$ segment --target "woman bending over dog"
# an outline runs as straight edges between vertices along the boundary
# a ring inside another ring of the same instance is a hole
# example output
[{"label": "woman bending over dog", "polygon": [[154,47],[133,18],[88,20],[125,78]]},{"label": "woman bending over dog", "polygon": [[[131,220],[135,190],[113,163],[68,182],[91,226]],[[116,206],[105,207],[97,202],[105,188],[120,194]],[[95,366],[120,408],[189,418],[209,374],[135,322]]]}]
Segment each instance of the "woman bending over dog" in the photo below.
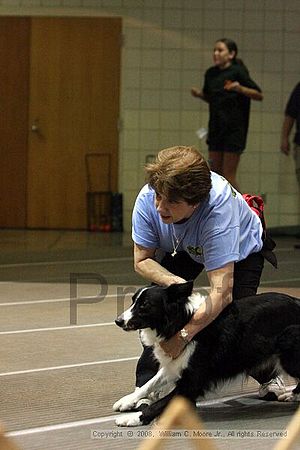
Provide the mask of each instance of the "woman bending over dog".
[{"label": "woman bending over dog", "polygon": [[[264,265],[264,253],[266,245],[263,240],[263,230],[261,221],[248,205],[240,193],[235,190],[226,179],[210,170],[204,158],[195,148],[186,146],[177,146],[160,151],[155,161],[146,166],[147,183],[138,194],[133,211],[132,236],[134,243],[134,264],[136,272],[153,283],[164,286],[194,280],[205,268],[210,285],[209,301],[200,307],[183,329],[171,338],[161,344],[163,350],[173,358],[178,357],[190,340],[217,317],[228,304],[236,299],[256,294]],[[261,398],[274,400],[286,390],[275,369],[270,373],[253,374],[260,384],[259,394]],[[151,347],[145,347],[142,355],[138,362],[136,374],[136,386],[140,387],[156,374],[158,367],[154,360]],[[148,401],[142,398],[138,410]]]}]

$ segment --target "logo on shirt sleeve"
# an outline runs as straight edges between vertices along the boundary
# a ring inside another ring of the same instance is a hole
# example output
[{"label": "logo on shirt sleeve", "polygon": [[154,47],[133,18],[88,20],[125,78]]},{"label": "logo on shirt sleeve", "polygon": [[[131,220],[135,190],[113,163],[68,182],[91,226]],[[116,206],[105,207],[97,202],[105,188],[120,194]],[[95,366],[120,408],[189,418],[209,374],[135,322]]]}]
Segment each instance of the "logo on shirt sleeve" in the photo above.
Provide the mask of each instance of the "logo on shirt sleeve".
[{"label": "logo on shirt sleeve", "polygon": [[196,257],[200,257],[203,256],[203,248],[200,246],[194,247],[190,245],[186,247],[188,248],[187,249],[188,253]]},{"label": "logo on shirt sleeve", "polygon": [[226,180],[223,176],[219,176],[225,181],[226,181],[230,188],[231,189],[231,193],[234,198],[237,196],[237,193],[233,186],[227,181],[229,180]]}]

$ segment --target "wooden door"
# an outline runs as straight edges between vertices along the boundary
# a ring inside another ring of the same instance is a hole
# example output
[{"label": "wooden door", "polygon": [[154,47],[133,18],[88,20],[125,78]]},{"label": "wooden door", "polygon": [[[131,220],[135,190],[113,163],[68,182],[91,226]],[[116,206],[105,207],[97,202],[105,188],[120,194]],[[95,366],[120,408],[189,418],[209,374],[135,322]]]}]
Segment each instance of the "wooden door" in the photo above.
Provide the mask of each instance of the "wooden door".
[{"label": "wooden door", "polygon": [[86,195],[87,187],[85,163],[85,153],[99,153],[110,154],[111,160],[109,177],[99,169],[99,177],[110,180],[107,190],[117,190],[119,95],[121,18],[31,18],[30,90],[27,201],[27,227],[51,228],[86,229]]},{"label": "wooden door", "polygon": [[0,17],[0,136],[0,227],[13,227],[22,228],[26,227],[26,202],[27,162],[28,114],[29,57],[30,31],[30,18]]}]

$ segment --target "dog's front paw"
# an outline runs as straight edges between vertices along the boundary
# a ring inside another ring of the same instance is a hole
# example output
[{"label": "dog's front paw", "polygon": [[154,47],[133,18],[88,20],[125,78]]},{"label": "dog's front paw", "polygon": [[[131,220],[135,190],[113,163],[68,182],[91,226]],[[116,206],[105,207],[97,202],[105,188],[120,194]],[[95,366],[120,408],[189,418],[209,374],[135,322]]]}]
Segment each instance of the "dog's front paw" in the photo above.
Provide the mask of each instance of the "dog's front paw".
[{"label": "dog's front paw", "polygon": [[131,393],[131,394],[125,396],[118,400],[113,406],[113,410],[116,411],[129,411],[133,409],[136,405],[138,399],[136,397],[135,393]]},{"label": "dog's front paw", "polygon": [[142,412],[136,412],[134,413],[122,415],[121,416],[117,418],[115,422],[117,426],[129,427],[133,427],[141,425],[143,425],[142,421],[140,419],[141,415],[142,417]]}]

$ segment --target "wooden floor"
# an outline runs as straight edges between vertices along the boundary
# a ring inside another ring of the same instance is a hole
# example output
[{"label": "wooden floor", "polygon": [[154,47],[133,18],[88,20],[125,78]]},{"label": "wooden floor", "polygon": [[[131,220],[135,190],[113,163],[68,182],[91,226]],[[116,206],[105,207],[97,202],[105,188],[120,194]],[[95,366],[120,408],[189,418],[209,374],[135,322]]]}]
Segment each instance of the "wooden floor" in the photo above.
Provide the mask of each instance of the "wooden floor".
[{"label": "wooden floor", "polygon": [[[115,427],[112,403],[133,389],[135,365],[142,349],[136,333],[125,333],[114,325],[114,319],[131,301],[131,296],[137,287],[146,283],[133,272],[131,239],[128,234],[114,233],[59,232],[0,230],[0,281],[1,285],[0,300],[0,393],[1,405],[0,420],[5,426],[8,434],[23,450],[60,449],[113,449],[117,448],[136,449],[144,434],[134,429],[132,438],[127,430]],[[199,412],[207,429],[216,430],[282,430],[290,419],[298,405],[259,401],[256,394],[257,386],[254,381],[245,382],[240,378],[199,403]],[[300,297],[300,250],[294,249],[294,244],[300,242],[291,238],[278,238],[277,254],[279,262],[278,271],[267,263],[262,280],[261,290],[286,292]],[[275,443],[274,439],[224,439],[217,440],[218,448],[249,449],[253,448],[272,449]],[[183,441],[174,438],[167,442],[165,448],[184,449]],[[197,289],[205,289],[208,283],[205,275],[201,275],[196,284]]]}]

